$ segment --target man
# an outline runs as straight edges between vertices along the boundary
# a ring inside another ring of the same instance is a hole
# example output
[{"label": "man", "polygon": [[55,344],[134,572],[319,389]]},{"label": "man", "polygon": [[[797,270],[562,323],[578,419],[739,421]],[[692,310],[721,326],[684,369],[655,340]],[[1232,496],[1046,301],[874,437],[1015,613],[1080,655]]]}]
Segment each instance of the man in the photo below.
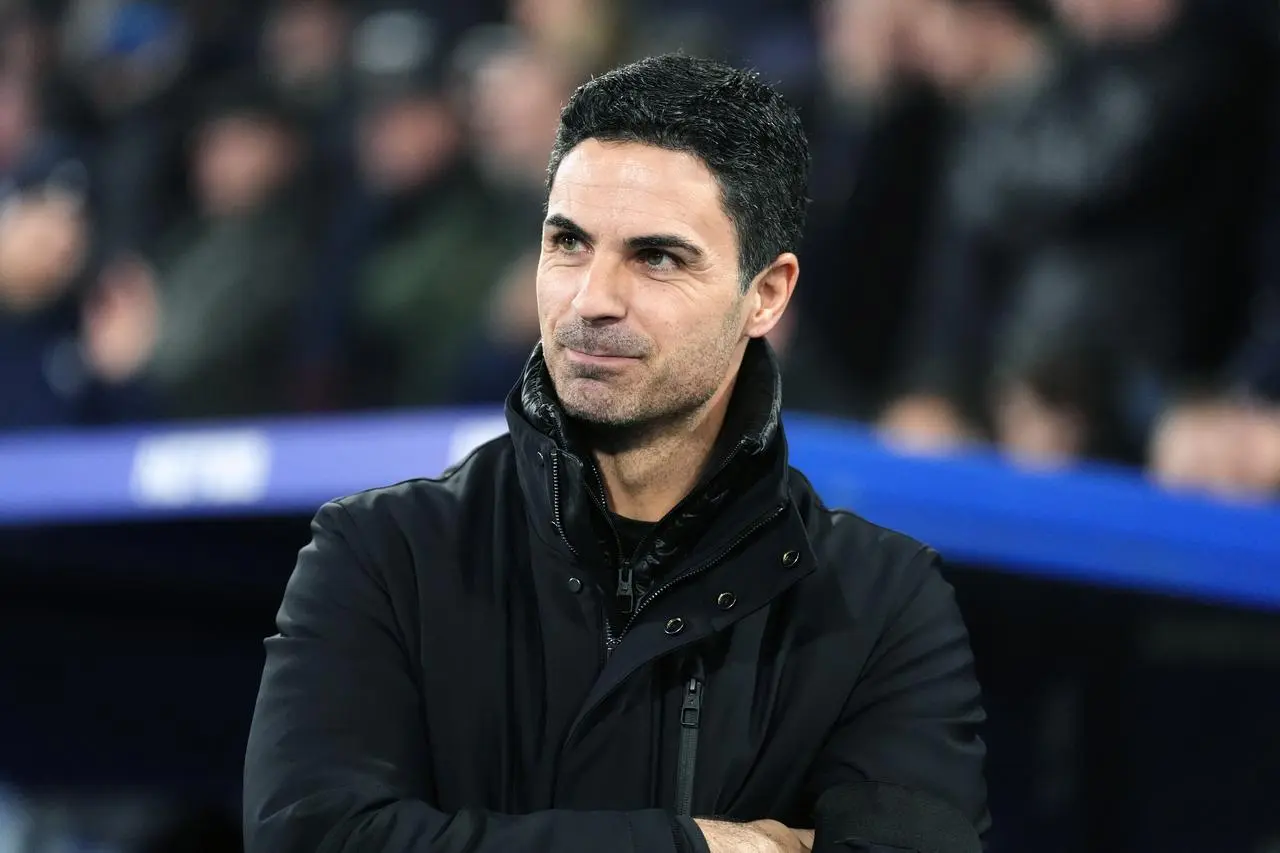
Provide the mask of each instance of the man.
[{"label": "man", "polygon": [[440,481],[416,480],[331,503],[321,510],[288,586],[267,660],[248,748],[244,808],[249,851],[633,851],[972,850],[988,824],[979,727],[984,717],[964,625],[931,550],[849,514],[825,509],[804,478],[787,467],[777,366],[763,338],[781,318],[795,287],[806,194],[807,146],[796,112],[757,78],[709,61],[671,55],[626,66],[582,86],[564,109],[553,153],[537,283],[542,338],[507,406],[510,434],[481,447]]}]

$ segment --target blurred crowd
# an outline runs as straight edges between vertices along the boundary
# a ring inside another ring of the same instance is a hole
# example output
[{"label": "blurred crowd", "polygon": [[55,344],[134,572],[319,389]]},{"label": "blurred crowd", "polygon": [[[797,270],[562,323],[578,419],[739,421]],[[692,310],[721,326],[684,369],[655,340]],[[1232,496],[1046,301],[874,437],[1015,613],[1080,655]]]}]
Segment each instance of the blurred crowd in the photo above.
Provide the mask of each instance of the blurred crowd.
[{"label": "blurred crowd", "polygon": [[785,363],[788,406],[872,422],[905,449],[934,452],[988,442],[1024,465],[1059,465],[1094,458],[1145,466],[1166,484],[1238,494],[1276,494],[1280,482],[1280,29],[1267,0],[405,0],[389,3],[355,0],[0,0],[0,429],[492,402],[506,395],[538,334],[533,282],[547,157],[561,105],[578,83],[629,58],[678,49],[753,66],[801,105],[814,151],[811,212],[796,303],[772,341]]}]

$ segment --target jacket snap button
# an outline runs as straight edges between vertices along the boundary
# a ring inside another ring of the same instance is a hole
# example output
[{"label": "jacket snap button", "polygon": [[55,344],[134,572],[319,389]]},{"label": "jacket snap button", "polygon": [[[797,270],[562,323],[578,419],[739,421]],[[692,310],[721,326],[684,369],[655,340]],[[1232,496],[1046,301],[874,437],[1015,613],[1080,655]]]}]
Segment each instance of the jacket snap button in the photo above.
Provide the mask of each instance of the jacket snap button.
[{"label": "jacket snap button", "polygon": [[716,598],[716,603],[719,608],[723,610],[728,610],[734,607],[736,603],[736,596],[731,592],[723,592]]},{"label": "jacket snap button", "polygon": [[568,588],[571,593],[577,594],[583,589],[583,583],[578,577],[571,577],[568,581]]},{"label": "jacket snap button", "polygon": [[799,562],[800,556],[799,551],[791,550],[783,553],[781,560],[783,566],[789,568],[793,567]]},{"label": "jacket snap button", "polygon": [[667,622],[664,628],[666,634],[671,635],[675,635],[680,633],[684,629],[685,625],[683,619],[678,617],[676,617],[667,621]]}]

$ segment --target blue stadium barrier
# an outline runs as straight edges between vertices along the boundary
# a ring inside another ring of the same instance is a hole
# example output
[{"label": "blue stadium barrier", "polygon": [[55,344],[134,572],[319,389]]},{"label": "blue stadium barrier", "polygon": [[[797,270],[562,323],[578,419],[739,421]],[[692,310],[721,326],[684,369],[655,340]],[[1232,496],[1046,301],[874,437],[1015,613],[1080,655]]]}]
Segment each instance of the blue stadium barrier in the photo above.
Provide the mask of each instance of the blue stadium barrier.
[{"label": "blue stadium barrier", "polygon": [[[1231,505],[1158,491],[1133,473],[1089,466],[1063,475],[1019,472],[986,453],[937,460],[891,454],[863,428],[793,413],[785,419],[794,465],[807,473],[828,504],[848,508],[884,526],[904,531],[938,548],[951,562],[1055,579],[1267,609],[1280,609],[1280,506]],[[327,499],[403,479],[438,474],[480,442],[506,431],[503,417],[491,410],[442,411],[31,434],[0,436],[0,526],[144,521],[187,517],[309,514]]]}]

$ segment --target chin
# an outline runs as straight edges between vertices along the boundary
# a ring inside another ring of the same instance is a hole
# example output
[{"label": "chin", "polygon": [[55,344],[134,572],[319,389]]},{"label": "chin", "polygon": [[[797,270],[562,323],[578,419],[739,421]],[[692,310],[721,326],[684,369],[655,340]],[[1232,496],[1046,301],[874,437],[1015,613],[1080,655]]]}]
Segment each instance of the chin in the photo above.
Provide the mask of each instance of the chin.
[{"label": "chin", "polygon": [[[613,426],[625,424],[630,420],[625,417],[621,407],[610,393],[599,393],[600,389],[595,389],[596,393],[579,388],[569,388],[560,395],[561,406],[567,415],[577,421],[596,426]],[[581,385],[592,380],[579,380],[571,384]]]}]

